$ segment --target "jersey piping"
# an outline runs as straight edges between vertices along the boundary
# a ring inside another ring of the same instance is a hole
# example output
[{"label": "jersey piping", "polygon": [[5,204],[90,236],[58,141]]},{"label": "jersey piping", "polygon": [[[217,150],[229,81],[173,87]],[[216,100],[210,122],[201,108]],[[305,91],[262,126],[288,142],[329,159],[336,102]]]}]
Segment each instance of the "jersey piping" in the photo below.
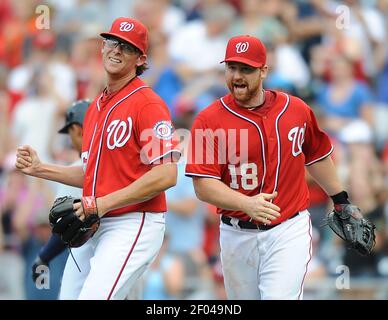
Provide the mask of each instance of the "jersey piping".
[{"label": "jersey piping", "polygon": [[140,86],[121,99],[113,105],[106,115],[102,129],[101,134],[98,150],[96,162],[95,166],[95,170],[93,178],[92,192],[92,196],[95,196],[96,187],[97,175],[100,157],[101,150],[102,148],[103,134],[105,130],[106,123],[109,117],[109,116],[116,106],[118,105],[133,94],[138,91],[144,88],[148,88],[148,86]]},{"label": "jersey piping", "polygon": [[277,138],[278,144],[278,163],[277,165],[275,179],[275,183],[273,191],[274,192],[277,190],[279,174],[280,170],[281,160],[281,144],[279,130],[279,123],[280,117],[284,114],[288,107],[290,100],[289,96],[287,94],[283,94],[286,96],[287,100],[285,105],[283,108],[283,109],[278,115],[276,119],[275,125]]},{"label": "jersey piping", "polygon": [[220,180],[221,180],[221,177],[211,175],[201,174],[186,172],[185,175],[188,176],[196,176],[203,177],[214,178]]},{"label": "jersey piping", "polygon": [[310,163],[305,164],[305,166],[308,166],[320,161],[321,160],[322,160],[327,157],[333,152],[334,148],[334,146],[332,146],[329,152],[323,156],[319,158],[309,162]]},{"label": "jersey piping", "polygon": [[266,160],[265,155],[264,140],[260,127],[252,120],[234,111],[227,106],[223,100],[223,98],[220,99],[220,100],[225,109],[236,116],[240,118],[249,122],[255,126],[259,132],[261,140],[262,153],[263,169],[263,175],[260,189],[260,193],[261,193],[263,188],[266,174]]},{"label": "jersey piping", "polygon": [[162,155],[155,158],[150,161],[150,164],[152,164],[156,161],[163,158],[167,155],[174,152],[177,153],[181,154],[181,151],[177,149],[173,149],[168,151]]}]

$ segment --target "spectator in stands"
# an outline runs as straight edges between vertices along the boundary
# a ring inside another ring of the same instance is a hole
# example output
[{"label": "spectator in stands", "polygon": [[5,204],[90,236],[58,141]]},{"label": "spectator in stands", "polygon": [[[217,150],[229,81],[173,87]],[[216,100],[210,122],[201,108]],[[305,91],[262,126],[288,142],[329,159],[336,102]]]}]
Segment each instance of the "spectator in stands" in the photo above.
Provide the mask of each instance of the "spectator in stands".
[{"label": "spectator in stands", "polygon": [[150,32],[151,33],[157,31],[167,35],[171,34],[182,26],[185,21],[185,15],[184,11],[180,8],[173,5],[171,0],[134,0],[133,11],[134,16],[145,24]]},{"label": "spectator in stands", "polygon": [[354,66],[353,61],[343,54],[338,54],[330,58],[330,69],[331,81],[320,89],[317,95],[317,101],[318,105],[326,119],[324,126],[332,135],[337,136],[345,126],[355,120],[364,120],[369,128],[373,123],[373,110],[372,106],[373,98],[371,91],[367,84],[356,80],[354,74]]},{"label": "spectator in stands", "polygon": [[197,77],[201,75],[219,68],[219,61],[221,61],[224,53],[224,44],[227,39],[227,31],[235,15],[234,9],[230,6],[226,4],[218,4],[202,11],[203,16],[203,20],[195,20],[184,25],[171,35],[169,46],[169,53],[173,59],[186,64],[188,68],[192,70],[192,77]]},{"label": "spectator in stands", "polygon": [[168,42],[168,36],[164,33],[155,29],[149,33],[149,42],[150,46],[148,52],[148,64],[150,67],[143,75],[143,79],[166,103],[170,110],[173,119],[175,119],[176,115],[174,111],[174,105],[175,107],[177,97],[183,89],[183,79],[185,71],[185,66],[176,61],[169,56],[167,48]]},{"label": "spectator in stands", "polygon": [[276,44],[285,42],[288,36],[288,31],[284,26],[277,18],[277,7],[274,11],[271,7],[274,6],[272,2],[280,2],[277,0],[273,1],[261,0],[241,0],[241,14],[231,25],[229,32],[231,37],[232,36],[243,34],[249,34],[258,38],[265,43],[269,43]]},{"label": "spectator in stands", "polygon": [[11,125],[11,131],[15,140],[13,146],[22,145],[31,145],[36,149],[43,161],[52,161],[53,157],[53,137],[57,125],[60,103],[56,94],[56,90],[53,84],[53,79],[48,69],[42,66],[42,68],[36,69],[32,75],[28,87],[31,92],[28,96],[20,101],[16,106],[13,121]]},{"label": "spectator in stands", "polygon": [[181,297],[185,279],[185,269],[182,260],[176,255],[167,251],[168,239],[169,238],[168,233],[165,233],[164,241],[158,255],[142,278],[143,279],[144,293],[143,300],[173,300],[180,299]]},{"label": "spectator in stands", "polygon": [[103,70],[101,67],[102,59],[100,51],[101,49],[101,40],[98,34],[103,31],[101,24],[87,23],[83,27],[75,37],[72,43],[70,57],[71,66],[74,70],[76,79],[77,99],[88,99],[97,96],[103,89],[105,85],[105,76]]},{"label": "spectator in stands", "polygon": [[49,207],[41,207],[33,217],[25,217],[27,220],[19,219],[17,230],[18,235],[22,242],[22,252],[25,264],[25,271],[24,276],[26,295],[27,300],[57,300],[58,298],[63,271],[67,260],[68,252],[64,251],[56,257],[50,262],[50,268],[47,274],[42,275],[42,281],[36,280],[41,287],[37,286],[35,282],[32,281],[31,266],[41,247],[47,242],[51,235],[51,228],[49,224],[48,217]]},{"label": "spectator in stands", "polygon": [[[76,98],[76,87],[74,70],[65,62],[59,60],[55,55],[56,34],[49,30],[41,30],[32,37],[32,43],[31,50],[24,63],[15,68],[10,71],[8,82],[9,90],[22,94],[25,98],[32,92],[30,87],[36,80],[36,73],[46,69],[51,78],[50,82],[54,93],[59,103],[59,107],[64,115],[68,104]],[[43,81],[47,81],[45,78]]]}]

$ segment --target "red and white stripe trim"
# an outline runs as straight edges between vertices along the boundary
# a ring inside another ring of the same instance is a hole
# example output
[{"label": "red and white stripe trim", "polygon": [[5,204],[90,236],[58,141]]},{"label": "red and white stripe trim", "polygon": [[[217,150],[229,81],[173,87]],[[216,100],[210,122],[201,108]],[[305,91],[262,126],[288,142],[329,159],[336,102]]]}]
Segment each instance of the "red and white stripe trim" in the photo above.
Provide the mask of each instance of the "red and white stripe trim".
[{"label": "red and white stripe trim", "polygon": [[312,245],[313,241],[312,236],[312,228],[311,219],[310,215],[308,216],[309,220],[309,233],[310,239],[309,254],[309,258],[306,264],[305,271],[300,288],[300,290],[298,296],[298,300],[300,300],[301,296],[302,296],[305,279],[306,276],[308,271],[308,265],[312,258]]},{"label": "red and white stripe trim", "polygon": [[278,115],[275,122],[276,133],[277,137],[278,147],[278,162],[276,170],[275,181],[273,192],[277,190],[278,184],[279,174],[280,170],[281,158],[281,143],[279,129],[279,123],[280,117],[284,114],[287,109],[289,105],[290,99],[288,95],[283,93],[286,97],[287,98],[286,103],[282,110]]},{"label": "red and white stripe trim", "polygon": [[103,126],[101,132],[100,140],[98,150],[97,156],[94,173],[93,180],[92,195],[95,196],[96,183],[98,168],[99,163],[100,159],[100,156],[102,148],[102,142],[104,134],[106,124],[109,117],[114,108],[133,94],[138,91],[144,88],[148,88],[148,86],[140,86],[114,104],[108,112],[105,118]]},{"label": "red and white stripe trim", "polygon": [[132,245],[129,252],[128,253],[125,260],[113,285],[107,298],[107,300],[110,300],[116,287],[119,280],[128,261],[134,249],[139,238],[144,225],[146,212],[143,212],[142,219],[139,228],[138,232]]},{"label": "red and white stripe trim", "polygon": [[305,166],[308,166],[320,161],[321,160],[322,160],[327,157],[333,152],[334,148],[334,146],[332,146],[329,152],[323,156],[310,162],[305,164]]},{"label": "red and white stripe trim", "polygon": [[261,183],[260,192],[261,193],[263,188],[266,174],[266,160],[265,155],[264,140],[262,132],[259,126],[252,120],[236,112],[226,105],[222,97],[220,100],[223,106],[230,112],[238,117],[247,121],[254,125],[257,129],[259,133],[261,140],[262,157],[263,169],[263,175]]},{"label": "red and white stripe trim", "polygon": [[150,165],[151,164],[160,159],[161,159],[167,155],[174,152],[177,153],[179,153],[181,156],[181,151],[177,149],[172,149],[174,150],[170,150],[165,153],[162,155],[155,158],[150,161]]},{"label": "red and white stripe trim", "polygon": [[221,178],[217,176],[202,174],[200,174],[187,172],[184,174],[187,176],[195,176],[209,178],[214,178],[220,180],[221,180]]}]

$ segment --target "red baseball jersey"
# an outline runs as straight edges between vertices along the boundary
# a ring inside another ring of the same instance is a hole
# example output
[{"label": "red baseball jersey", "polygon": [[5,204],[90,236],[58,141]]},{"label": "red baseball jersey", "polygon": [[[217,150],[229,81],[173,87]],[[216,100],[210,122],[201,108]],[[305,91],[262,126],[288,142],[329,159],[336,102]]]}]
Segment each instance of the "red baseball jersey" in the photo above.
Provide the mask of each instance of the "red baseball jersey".
[{"label": "red baseball jersey", "polygon": [[[330,155],[334,150],[328,137],[319,127],[312,111],[301,99],[278,91],[266,90],[265,95],[265,101],[263,105],[253,110],[246,109],[238,106],[230,93],[216,101],[198,115],[192,127],[192,136],[188,154],[188,162],[186,169],[186,176],[208,177],[218,179],[231,188],[249,196],[277,191],[278,195],[273,202],[281,208],[281,216],[272,222],[275,224],[280,223],[299,211],[306,209],[309,205],[309,193],[305,178],[305,165],[310,165]],[[235,217],[245,221],[251,218],[243,212],[232,211],[218,208],[217,213]]]},{"label": "red baseball jersey", "polygon": [[[91,103],[85,116],[83,131],[82,159],[84,166],[84,178],[83,195],[100,197],[126,187],[146,173],[162,158],[170,153],[179,152],[172,141],[173,129],[169,112],[167,107],[160,97],[153,92],[140,78],[134,78],[131,82],[119,91],[109,95],[104,92]],[[166,204],[164,192],[147,201],[110,211],[106,216],[117,215],[130,212],[166,212]]]}]

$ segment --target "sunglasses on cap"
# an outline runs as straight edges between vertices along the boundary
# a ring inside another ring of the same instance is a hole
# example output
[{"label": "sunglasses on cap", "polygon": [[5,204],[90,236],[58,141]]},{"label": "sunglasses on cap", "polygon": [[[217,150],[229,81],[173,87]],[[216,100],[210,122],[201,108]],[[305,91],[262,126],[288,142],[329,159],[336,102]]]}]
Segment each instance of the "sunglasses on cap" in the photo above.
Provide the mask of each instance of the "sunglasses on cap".
[{"label": "sunglasses on cap", "polygon": [[128,43],[117,40],[119,39],[111,38],[105,38],[104,41],[105,45],[109,48],[113,49],[119,46],[123,53],[127,54],[131,54],[135,53],[137,54],[141,54],[140,50]]}]

